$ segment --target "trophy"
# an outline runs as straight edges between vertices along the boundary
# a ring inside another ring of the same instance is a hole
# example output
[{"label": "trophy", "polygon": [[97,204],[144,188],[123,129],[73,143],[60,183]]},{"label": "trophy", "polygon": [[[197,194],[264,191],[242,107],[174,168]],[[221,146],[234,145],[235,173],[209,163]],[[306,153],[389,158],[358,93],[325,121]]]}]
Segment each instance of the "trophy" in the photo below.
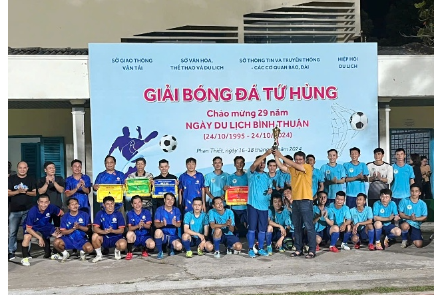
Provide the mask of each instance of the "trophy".
[{"label": "trophy", "polygon": [[272,149],[275,150],[277,149],[279,144],[278,140],[279,136],[281,130],[277,126],[272,129],[272,130],[274,141],[274,145],[273,143]]}]

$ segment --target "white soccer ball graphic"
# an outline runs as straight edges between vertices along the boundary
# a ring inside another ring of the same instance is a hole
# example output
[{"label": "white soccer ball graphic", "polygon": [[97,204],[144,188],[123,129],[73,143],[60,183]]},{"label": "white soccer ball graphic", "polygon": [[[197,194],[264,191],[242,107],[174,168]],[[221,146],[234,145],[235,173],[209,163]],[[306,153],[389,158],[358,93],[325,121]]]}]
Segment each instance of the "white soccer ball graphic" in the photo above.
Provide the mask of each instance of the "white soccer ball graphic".
[{"label": "white soccer ball graphic", "polygon": [[368,118],[364,113],[360,112],[356,112],[350,116],[350,123],[351,127],[355,130],[362,130],[366,128],[368,124]]},{"label": "white soccer ball graphic", "polygon": [[164,135],[160,140],[159,144],[161,148],[164,152],[173,152],[177,147],[177,141],[175,137],[171,135]]}]

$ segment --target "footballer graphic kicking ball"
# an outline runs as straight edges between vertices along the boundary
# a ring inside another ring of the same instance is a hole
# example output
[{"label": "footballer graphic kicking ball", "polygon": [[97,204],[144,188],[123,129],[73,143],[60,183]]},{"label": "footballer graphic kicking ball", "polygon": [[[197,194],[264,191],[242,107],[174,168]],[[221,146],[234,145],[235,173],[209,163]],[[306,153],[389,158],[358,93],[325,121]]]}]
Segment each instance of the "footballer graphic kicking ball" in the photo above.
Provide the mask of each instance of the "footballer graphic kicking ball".
[{"label": "footballer graphic kicking ball", "polygon": [[173,152],[177,147],[177,139],[174,137],[176,136],[168,135],[164,135],[160,140],[159,144],[161,148],[164,152]]},{"label": "footballer graphic kicking ball", "polygon": [[362,112],[356,112],[352,114],[350,118],[350,124],[353,130],[362,130],[366,128],[368,124],[368,117]]}]

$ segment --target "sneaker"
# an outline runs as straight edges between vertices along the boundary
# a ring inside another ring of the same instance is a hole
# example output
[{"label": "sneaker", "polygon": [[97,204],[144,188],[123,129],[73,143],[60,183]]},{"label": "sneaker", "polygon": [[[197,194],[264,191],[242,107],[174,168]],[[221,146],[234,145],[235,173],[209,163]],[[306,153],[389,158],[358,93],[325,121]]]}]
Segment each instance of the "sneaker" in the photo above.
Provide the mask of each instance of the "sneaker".
[{"label": "sneaker", "polygon": [[254,253],[257,254],[258,254],[258,242],[254,244],[253,249]]},{"label": "sneaker", "polygon": [[285,249],[283,247],[279,247],[278,251],[281,253],[285,252]]},{"label": "sneaker", "polygon": [[103,259],[102,255],[97,255],[96,257],[92,259],[93,264],[94,263],[97,263],[99,261],[103,260]]},{"label": "sneaker", "polygon": [[174,250],[172,248],[169,253],[169,256],[174,256],[175,254]]},{"label": "sneaker", "polygon": [[233,250],[229,248],[227,248],[227,250],[226,254],[229,255],[233,254]]},{"label": "sneaker", "polygon": [[269,256],[268,252],[263,249],[261,249],[258,251],[258,255],[263,256]]},{"label": "sneaker", "polygon": [[272,246],[270,245],[268,246],[267,247],[267,252],[270,257],[273,253],[272,250]]},{"label": "sneaker", "polygon": [[248,254],[250,258],[255,258],[256,256],[255,251],[252,249],[248,251]]},{"label": "sneaker", "polygon": [[370,251],[374,251],[375,249],[374,244],[368,244],[368,248]]},{"label": "sneaker", "polygon": [[147,251],[145,249],[142,253],[142,257],[148,257],[149,255]]},{"label": "sneaker", "polygon": [[304,253],[308,253],[309,251],[309,246],[308,245],[304,245],[303,248]]},{"label": "sneaker", "polygon": [[350,250],[350,248],[347,243],[342,243],[341,245],[341,249],[346,250]]},{"label": "sneaker", "polygon": [[63,258],[63,256],[57,253],[55,254],[53,254],[50,256],[51,260],[59,260]]},{"label": "sneaker", "polygon": [[407,246],[407,240],[402,240],[401,247],[402,248],[406,248]]},{"label": "sneaker", "polygon": [[125,259],[127,260],[131,260],[133,258],[133,254],[134,253],[131,252],[127,253]]},{"label": "sneaker", "polygon": [[389,247],[390,246],[389,243],[389,238],[387,237],[385,237],[384,241],[384,245],[385,249]]},{"label": "sneaker", "polygon": [[158,252],[157,259],[160,259],[158,260],[163,259],[164,256],[163,251],[159,251],[161,252]]},{"label": "sneaker", "polygon": [[199,247],[197,250],[198,256],[203,256],[204,254],[204,253]]},{"label": "sneaker", "polygon": [[320,251],[320,247],[317,243],[316,248],[316,252]]},{"label": "sneaker", "polygon": [[234,250],[233,253],[235,255],[239,255],[241,252],[242,251]]},{"label": "sneaker", "polygon": [[86,259],[86,254],[82,249],[80,252],[80,260],[85,261]]},{"label": "sneaker", "polygon": [[334,252],[335,253],[339,252],[338,248],[335,246],[330,246],[329,250],[330,248],[330,252]]},{"label": "sneaker", "polygon": [[354,249],[360,249],[361,245],[360,241],[358,242],[354,245]]},{"label": "sneaker", "polygon": [[191,251],[187,251],[186,254],[187,259],[188,258],[192,258],[193,256],[193,252]]},{"label": "sneaker", "polygon": [[66,252],[62,254],[62,260],[61,258],[62,261],[60,262],[65,262],[70,256],[68,252],[66,250]]},{"label": "sneaker", "polygon": [[214,258],[220,258],[220,252],[219,251],[215,251],[214,254]]},{"label": "sneaker", "polygon": [[376,247],[375,245],[376,250],[384,250],[384,249],[381,244],[381,242],[376,242]]},{"label": "sneaker", "polygon": [[292,246],[291,250],[294,251],[296,251],[296,247],[294,246]]},{"label": "sneaker", "polygon": [[8,253],[8,260],[13,260],[17,257],[15,257],[15,253]]},{"label": "sneaker", "polygon": [[121,258],[121,251],[120,251],[116,249],[115,249],[114,253],[115,257],[116,260],[120,260]]},{"label": "sneaker", "polygon": [[30,263],[28,258],[24,258],[21,260],[21,264],[24,266],[30,266]]}]

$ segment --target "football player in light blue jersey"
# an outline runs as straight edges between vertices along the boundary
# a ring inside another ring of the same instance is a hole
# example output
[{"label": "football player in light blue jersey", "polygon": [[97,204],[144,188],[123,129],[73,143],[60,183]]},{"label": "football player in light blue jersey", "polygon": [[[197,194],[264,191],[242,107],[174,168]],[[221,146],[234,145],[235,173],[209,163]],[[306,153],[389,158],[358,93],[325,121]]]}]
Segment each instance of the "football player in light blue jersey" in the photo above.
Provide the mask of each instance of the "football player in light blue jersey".
[{"label": "football player in light blue jersey", "polygon": [[[245,161],[244,157],[240,156],[236,156],[234,159],[234,165],[236,168],[236,172],[228,176],[226,185],[225,190],[230,187],[241,186],[248,186],[248,179],[247,175],[244,171]],[[234,213],[235,219],[235,224],[236,224],[234,233],[239,237],[247,235],[242,232],[247,231],[247,205],[231,205],[231,209]]]},{"label": "football player in light blue jersey", "polygon": [[182,223],[181,220],[181,213],[179,209],[174,206],[175,200],[174,194],[168,192],[164,194],[164,199],[165,205],[161,206],[156,210],[155,217],[154,221],[156,230],[155,231],[154,236],[156,247],[158,251],[157,259],[163,259],[163,245],[169,248],[170,256],[175,255],[174,250],[181,251],[182,247],[182,244],[178,235],[178,228],[180,228]]},{"label": "football player in light blue jersey", "polygon": [[380,241],[382,233],[385,234],[384,245],[385,249],[389,247],[389,239],[396,237],[401,235],[401,231],[399,227],[393,223],[398,223],[400,219],[397,206],[395,202],[391,200],[392,195],[392,191],[389,189],[381,189],[380,192],[380,201],[375,202],[373,206],[373,211],[375,234],[375,243],[376,250],[385,250],[382,246]]},{"label": "football player in light blue jersey", "polygon": [[127,248],[128,252],[125,259],[127,260],[131,260],[133,256],[133,247],[142,247],[142,257],[147,257],[148,255],[147,249],[154,249],[155,243],[151,236],[151,232],[152,218],[151,212],[147,208],[143,208],[143,203],[142,198],[138,195],[134,195],[131,199],[131,204],[133,209],[128,212],[126,216],[127,223],[127,227],[128,231],[126,235],[127,244]]},{"label": "football player in light blue jersey", "polygon": [[225,193],[224,188],[226,185],[229,174],[222,171],[223,163],[222,158],[218,156],[213,158],[213,163],[214,171],[209,173],[204,176],[205,182],[204,181],[205,191],[205,200],[207,208],[212,208],[212,199],[215,197],[221,197],[224,202],[224,205],[226,205],[224,198]]},{"label": "football player in light blue jersey", "polygon": [[320,170],[320,169],[314,167],[315,163],[315,156],[309,153],[306,157],[306,163],[311,165],[313,167],[312,186],[314,204],[315,204],[318,197],[318,192],[320,191],[324,191],[324,182],[323,184],[324,178]]},{"label": "football player in light blue jersey", "polygon": [[182,236],[182,240],[183,246],[186,251],[186,257],[192,258],[193,254],[190,247],[197,246],[197,251],[199,256],[204,255],[204,250],[210,253],[213,249],[213,246],[209,239],[209,223],[208,214],[202,211],[203,203],[202,198],[198,197],[193,199],[193,211],[188,212],[185,214],[183,223],[184,225],[184,232]]},{"label": "football player in light blue jersey", "polygon": [[91,224],[89,214],[78,209],[80,208],[79,201],[74,197],[70,197],[67,201],[69,212],[62,216],[60,226],[61,237],[54,240],[53,244],[55,249],[62,254],[62,262],[67,260],[69,257],[67,250],[73,249],[80,250],[80,259],[85,262],[86,258],[86,253],[91,254],[94,249],[88,238],[87,234],[90,230]]},{"label": "football player in light blue jersey", "polygon": [[344,191],[337,191],[334,203],[327,208],[328,210],[327,215],[324,216],[327,223],[330,227],[330,233],[331,237],[330,248],[329,248],[331,252],[340,252],[335,245],[340,237],[342,239],[341,248],[343,250],[350,250],[350,249],[347,243],[351,235],[351,218],[350,209],[344,204],[346,195]]},{"label": "football player in light blue jersey", "polygon": [[351,216],[352,222],[352,240],[355,249],[359,249],[361,245],[360,239],[368,239],[368,250],[372,251],[375,250],[373,242],[374,242],[373,212],[371,208],[366,205],[367,196],[363,193],[358,193],[356,200],[356,207],[350,209]]},{"label": "football player in light blue jersey", "polygon": [[[291,185],[291,178],[290,173],[287,173],[283,171],[280,169],[279,170],[278,168],[277,173],[279,176],[279,180],[277,184],[278,185],[278,189],[282,196],[283,196],[283,188]],[[285,155],[286,158],[292,161],[293,161],[293,157],[290,155]],[[289,167],[289,165],[283,162],[283,165]]]},{"label": "football player in light blue jersey", "polygon": [[423,239],[421,229],[421,225],[427,218],[428,211],[426,203],[423,200],[419,199],[421,192],[419,184],[414,183],[410,187],[410,197],[401,200],[399,206],[399,214],[403,221],[400,225],[402,238],[402,242],[401,247],[405,249],[408,245],[408,234],[410,239],[417,248],[423,247]]},{"label": "football player in light blue jersey", "polygon": [[317,200],[318,204],[313,206],[313,211],[314,219],[313,221],[315,229],[316,235],[316,241],[317,245],[316,248],[316,252],[320,250],[320,245],[322,242],[325,243],[330,239],[329,227],[325,219],[325,215],[326,217],[328,212],[326,205],[327,199],[327,193],[323,191],[317,191]]},{"label": "football player in light blue jersey", "polygon": [[225,208],[223,204],[223,200],[219,197],[215,197],[213,200],[213,208],[209,212],[209,223],[212,230],[213,239],[214,245],[214,258],[220,258],[220,243],[222,243],[226,246],[227,250],[227,254],[239,254],[242,248],[242,245],[238,237],[233,234],[234,229],[235,225],[235,221],[234,214],[231,209]]},{"label": "football player in light blue jersey", "polygon": [[392,165],[393,169],[393,180],[391,184],[392,195],[392,199],[396,204],[398,206],[401,200],[410,196],[410,185],[414,183],[415,175],[412,166],[411,166],[405,162],[406,154],[404,148],[399,148],[395,150],[396,163]]},{"label": "football player in light blue jersey", "polygon": [[273,195],[277,195],[281,196],[279,184],[280,184],[280,175],[281,171],[277,169],[277,165],[275,159],[271,159],[267,161],[267,166],[268,170],[267,174],[271,181],[272,191],[270,202],[269,206],[272,207],[272,197]]},{"label": "football player in light blue jersey", "polygon": [[283,206],[282,197],[276,194],[272,196],[273,205],[268,211],[268,226],[266,236],[266,240],[268,255],[272,255],[272,242],[276,243],[275,244],[275,248],[280,252],[284,252],[283,241],[289,232],[291,225],[291,213]]},{"label": "football player in light blue jersey", "polygon": [[351,209],[356,207],[356,200],[359,193],[366,193],[366,184],[368,180],[369,172],[366,164],[359,161],[360,153],[360,149],[356,147],[350,148],[350,153],[351,161],[343,164],[343,166],[346,172],[346,176],[345,180],[346,186],[346,205]]},{"label": "football player in light blue jersey", "polygon": [[322,181],[324,184],[324,189],[328,194],[328,199],[326,205],[327,206],[332,203],[334,203],[334,200],[338,191],[345,191],[345,188],[343,186],[345,182],[346,172],[343,165],[337,163],[338,153],[336,149],[331,149],[327,151],[329,162],[326,164],[322,165],[320,169],[322,177]]},{"label": "football player in light blue jersey", "polygon": [[[193,210],[192,205],[192,200],[196,197],[200,197],[205,198],[206,191],[204,185],[205,181],[204,176],[201,172],[196,171],[196,158],[186,158],[186,166],[187,170],[179,176],[179,208],[185,213]],[[203,204],[203,211],[206,212],[206,204]]]},{"label": "football player in light blue jersey", "polygon": [[101,247],[108,248],[115,247],[114,253],[116,261],[121,259],[121,252],[127,249],[127,243],[123,236],[125,225],[125,221],[121,212],[115,209],[115,204],[113,196],[107,196],[103,198],[104,210],[99,210],[96,215],[93,222],[93,227],[92,244],[96,252],[96,257],[92,260],[93,264],[103,259],[102,254]]},{"label": "football player in light blue jersey", "polygon": [[262,256],[268,256],[268,252],[263,249],[266,231],[267,231],[268,221],[268,211],[272,189],[272,183],[267,173],[264,172],[266,164],[266,157],[272,154],[273,150],[269,148],[263,155],[257,156],[255,161],[250,167],[247,172],[248,178],[248,200],[247,204],[248,218],[248,231],[247,235],[248,245],[248,253],[251,258],[257,257],[256,256],[253,249],[255,242],[255,234],[258,229],[258,234],[257,238],[258,242],[258,254]]}]

